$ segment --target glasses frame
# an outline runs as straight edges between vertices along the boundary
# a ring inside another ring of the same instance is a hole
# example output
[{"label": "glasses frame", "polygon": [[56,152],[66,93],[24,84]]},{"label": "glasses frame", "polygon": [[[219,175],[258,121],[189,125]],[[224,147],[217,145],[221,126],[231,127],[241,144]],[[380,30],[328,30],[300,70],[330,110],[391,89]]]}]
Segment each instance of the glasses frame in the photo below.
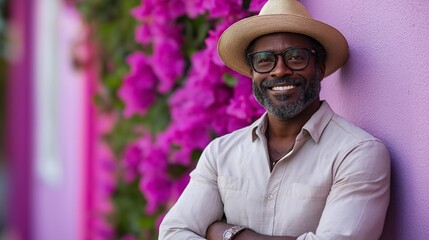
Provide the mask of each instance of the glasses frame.
[{"label": "glasses frame", "polygon": [[[281,55],[282,57],[283,63],[290,69],[294,71],[299,71],[304,69],[308,66],[311,54],[315,55],[316,54],[316,50],[312,48],[298,47],[292,47],[294,48],[289,48],[281,52],[264,51],[260,51],[247,54],[248,60],[250,64],[250,65],[255,72],[260,73],[262,74],[271,72],[276,66],[278,62],[278,56]],[[285,59],[285,53],[291,50],[295,50],[297,49],[302,49],[307,51],[308,56],[306,64],[301,68],[296,68],[290,67]],[[262,53],[260,52],[268,52],[273,54],[275,58],[274,57],[274,62],[273,66],[270,70],[264,71],[259,71],[255,69],[253,62],[253,56],[258,53]]]}]

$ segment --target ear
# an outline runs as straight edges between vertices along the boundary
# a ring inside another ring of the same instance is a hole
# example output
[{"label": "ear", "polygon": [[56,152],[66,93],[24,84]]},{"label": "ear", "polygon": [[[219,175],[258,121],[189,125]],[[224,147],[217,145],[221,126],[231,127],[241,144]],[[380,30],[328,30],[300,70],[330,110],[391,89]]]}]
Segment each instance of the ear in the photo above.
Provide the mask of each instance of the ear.
[{"label": "ear", "polygon": [[320,77],[319,81],[322,81],[324,79],[325,75],[325,73],[326,67],[324,63],[320,64],[319,64],[318,68],[319,74],[320,72]]},{"label": "ear", "polygon": [[254,75],[254,72],[252,67],[249,68],[250,77],[253,79]]}]

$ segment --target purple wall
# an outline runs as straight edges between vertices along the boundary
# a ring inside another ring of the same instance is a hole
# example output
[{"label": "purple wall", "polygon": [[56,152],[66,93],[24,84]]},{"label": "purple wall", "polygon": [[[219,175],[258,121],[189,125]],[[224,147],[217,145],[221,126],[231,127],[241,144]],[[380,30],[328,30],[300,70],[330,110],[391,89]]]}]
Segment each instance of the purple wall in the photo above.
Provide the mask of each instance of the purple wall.
[{"label": "purple wall", "polygon": [[382,239],[394,240],[415,239],[429,239],[429,124],[429,0],[403,1],[359,1],[355,0],[343,1],[321,0],[316,1],[302,0],[303,4],[308,7],[314,18],[328,23],[339,29],[348,40],[350,47],[350,57],[342,70],[324,80],[322,86],[322,97],[326,98],[335,111],[384,141],[390,150],[392,159],[392,196]]}]

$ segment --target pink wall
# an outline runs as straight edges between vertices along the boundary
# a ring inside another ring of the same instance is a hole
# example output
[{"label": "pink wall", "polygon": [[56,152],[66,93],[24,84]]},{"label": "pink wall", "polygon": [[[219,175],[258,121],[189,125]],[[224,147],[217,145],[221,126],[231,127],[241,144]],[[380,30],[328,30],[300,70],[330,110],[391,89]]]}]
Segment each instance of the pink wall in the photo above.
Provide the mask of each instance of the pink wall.
[{"label": "pink wall", "polygon": [[[11,58],[7,83],[7,106],[6,110],[7,122],[7,159],[8,179],[7,228],[5,233],[1,232],[1,239],[16,240],[49,240],[58,239],[83,240],[81,223],[83,204],[78,204],[83,201],[81,188],[83,176],[84,149],[87,145],[82,144],[85,115],[85,107],[89,105],[89,99],[84,98],[85,83],[83,77],[72,69],[70,55],[78,30],[79,16],[71,9],[64,9],[56,25],[68,30],[57,34],[54,52],[57,57],[56,68],[52,67],[52,71],[59,77],[54,79],[57,87],[53,92],[56,97],[48,100],[57,106],[52,113],[57,121],[49,127],[55,131],[58,149],[51,149],[59,152],[56,162],[60,165],[60,177],[54,181],[48,181],[38,169],[39,163],[35,154],[36,138],[36,117],[40,114],[35,102],[36,91],[37,87],[35,69],[36,64],[35,60],[36,52],[35,39],[40,32],[36,31],[34,21],[36,13],[35,9],[40,6],[29,0],[14,0],[11,5]],[[44,169],[52,169],[44,163]]]},{"label": "pink wall", "polygon": [[[7,114],[7,175],[8,193],[6,230],[0,229],[0,239],[15,240],[86,240],[107,239],[112,230],[100,218],[97,214],[109,212],[111,207],[106,200],[112,185],[111,167],[106,159],[112,160],[106,148],[94,145],[100,136],[112,123],[109,117],[104,116],[104,122],[96,114],[93,99],[96,88],[97,72],[92,55],[95,48],[88,45],[89,32],[76,9],[62,2],[55,8],[44,0],[16,0],[11,3],[12,53],[7,83]],[[40,75],[42,67],[47,67],[50,81],[48,85]],[[47,119],[39,117],[47,115],[49,121],[43,125],[38,124]],[[39,147],[50,154],[38,154]],[[46,97],[41,102],[38,96]],[[44,140],[48,145],[39,145]],[[47,27],[40,22],[47,23]]]},{"label": "pink wall", "polygon": [[[49,145],[44,154],[35,157],[34,174],[31,185],[33,194],[32,205],[32,240],[52,240],[56,239],[69,240],[81,240],[83,206],[80,204],[82,200],[85,165],[84,145],[85,137],[85,110],[89,104],[85,98],[85,92],[86,84],[83,73],[78,71],[73,64],[73,58],[77,44],[80,40],[83,27],[78,14],[75,9],[62,4],[52,16],[59,16],[55,25],[56,29],[49,29],[45,32],[36,30],[37,34],[48,34],[52,32],[55,36],[54,45],[50,45],[54,56],[46,55],[53,58],[55,64],[47,67],[54,76],[53,82],[50,82],[51,92],[36,93],[49,95],[49,111],[40,106],[34,105],[35,117],[39,114],[47,115],[52,132],[35,130],[36,137],[37,141],[46,140]],[[34,64],[39,68],[46,64],[51,65],[51,59],[47,59],[45,54],[42,62]],[[36,53],[41,55],[47,52],[47,49],[40,49],[39,53],[35,48]],[[36,7],[44,6],[39,0]],[[34,88],[35,92],[42,83],[38,82],[39,86]],[[59,31],[59,29],[67,29],[67,31]],[[37,123],[37,116],[34,124],[41,125]],[[51,174],[54,170],[57,174]]]},{"label": "pink wall", "polygon": [[392,159],[392,198],[382,239],[394,240],[419,239],[429,239],[429,71],[429,0],[403,1],[364,1],[353,0],[345,1],[319,0],[317,1],[303,0],[302,3],[307,6],[314,18],[324,21],[338,28],[350,42],[350,57],[343,69],[323,81],[322,95],[337,112],[384,141],[390,150]]},{"label": "pink wall", "polygon": [[33,2],[28,0],[15,0],[10,6],[10,24],[12,37],[11,52],[11,61],[9,62],[6,98],[6,150],[8,177],[7,181],[8,185],[7,208],[7,230],[5,238],[27,239],[31,239],[32,232],[31,223],[31,205],[32,193],[30,187],[32,175],[32,130],[32,122],[34,114],[31,108],[31,102],[33,94],[32,57],[33,57],[32,50],[31,41],[33,34],[33,30],[30,24],[33,16]]}]

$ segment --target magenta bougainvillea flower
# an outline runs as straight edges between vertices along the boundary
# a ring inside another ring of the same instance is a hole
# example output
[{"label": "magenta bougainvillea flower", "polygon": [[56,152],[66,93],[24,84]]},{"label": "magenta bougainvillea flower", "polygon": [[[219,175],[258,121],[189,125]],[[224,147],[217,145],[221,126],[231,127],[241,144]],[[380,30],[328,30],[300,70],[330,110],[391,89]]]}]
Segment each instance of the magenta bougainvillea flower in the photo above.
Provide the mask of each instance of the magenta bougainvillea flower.
[{"label": "magenta bougainvillea flower", "polygon": [[212,9],[214,5],[215,0],[194,0],[192,1],[184,1],[184,4],[187,16],[190,18],[195,18],[205,13],[208,9]]},{"label": "magenta bougainvillea flower", "polygon": [[129,117],[134,114],[137,113],[144,115],[154,102],[156,98],[156,88],[157,80],[152,68],[150,64],[152,62],[151,57],[145,56],[142,52],[137,52],[130,55],[127,59],[127,61],[130,66],[131,71],[124,79],[121,88],[119,89],[118,96],[122,99],[125,104],[124,116]]},{"label": "magenta bougainvillea flower", "polygon": [[143,23],[135,29],[135,34],[134,32],[135,37],[135,41],[138,43],[144,44],[145,45],[150,44],[153,38],[152,33],[151,25],[147,24],[148,23]]},{"label": "magenta bougainvillea flower", "polygon": [[[135,114],[144,115],[154,105],[160,95],[168,96],[169,124],[162,130],[154,134],[147,131],[137,140],[129,144],[123,154],[123,163],[126,181],[138,180],[140,190],[146,201],[145,214],[154,214],[160,209],[168,209],[179,197],[189,180],[189,173],[195,166],[197,158],[195,153],[200,153],[213,138],[246,126],[263,114],[263,108],[257,103],[252,94],[251,80],[225,67],[217,53],[217,42],[223,31],[235,21],[258,11],[267,0],[253,0],[245,9],[242,0],[219,1],[215,0],[145,0],[130,13],[142,24],[135,30],[135,40],[151,51],[146,55],[138,51],[130,55],[127,60],[131,71],[124,79],[118,94],[125,104],[124,116],[130,117]],[[204,40],[204,46],[193,48],[192,52],[184,52],[186,43],[193,40],[182,34],[184,30],[188,29],[199,22],[191,22],[198,17],[204,17],[206,22],[210,25]],[[179,176],[173,175],[171,169],[178,165],[186,169]]]},{"label": "magenta bougainvillea flower", "polygon": [[131,182],[135,180],[139,175],[139,166],[143,157],[143,149],[150,147],[150,139],[148,139],[149,135],[144,135],[138,142],[131,144],[128,145],[125,150],[122,161],[122,165],[124,172],[124,180],[127,182]]},{"label": "magenta bougainvillea flower", "polygon": [[251,12],[255,12],[255,13],[259,12],[262,7],[267,1],[268,0],[252,0],[250,3],[249,11]]},{"label": "magenta bougainvillea flower", "polygon": [[166,93],[170,91],[178,79],[183,73],[183,69],[185,64],[183,56],[180,50],[179,42],[172,38],[166,38],[156,37],[154,40],[154,51],[152,65],[153,70],[158,78],[159,81],[158,86],[158,91],[161,93]]},{"label": "magenta bougainvillea flower", "polygon": [[153,174],[148,174],[141,177],[140,184],[140,189],[145,197],[147,202],[145,209],[146,214],[153,214],[157,210],[159,206],[167,203],[170,197],[172,184],[168,177],[164,174],[156,172]]}]

